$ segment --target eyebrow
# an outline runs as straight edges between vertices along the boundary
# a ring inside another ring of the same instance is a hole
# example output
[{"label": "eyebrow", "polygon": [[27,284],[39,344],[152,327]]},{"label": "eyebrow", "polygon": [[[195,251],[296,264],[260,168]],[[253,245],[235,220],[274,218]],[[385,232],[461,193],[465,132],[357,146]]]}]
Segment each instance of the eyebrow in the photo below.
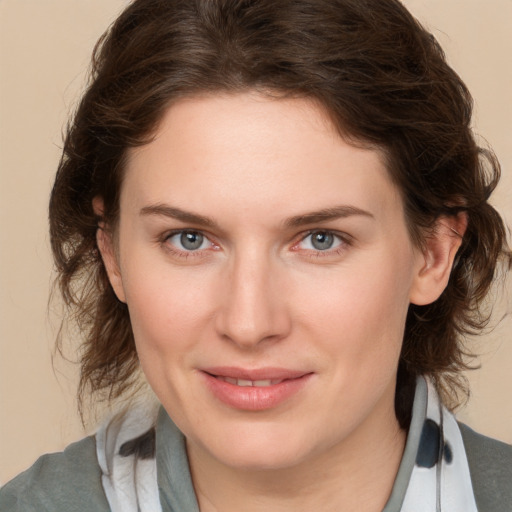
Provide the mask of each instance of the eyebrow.
[{"label": "eyebrow", "polygon": [[373,219],[375,218],[373,214],[365,210],[352,206],[342,205],[340,206],[328,208],[295,216],[290,218],[285,221],[285,226],[288,228],[294,228],[306,225],[335,220],[340,218],[344,218],[352,216],[361,216]]},{"label": "eyebrow", "polygon": [[[287,228],[296,228],[306,225],[335,220],[352,216],[362,216],[374,219],[374,215],[368,211],[352,206],[343,205],[332,207],[319,210],[298,215],[285,220],[284,225]],[[219,228],[217,223],[213,219],[209,217],[197,214],[164,204],[156,204],[144,207],[140,210],[140,214],[144,216],[148,215],[162,216],[172,218],[183,222],[215,229]]]},{"label": "eyebrow", "polygon": [[163,204],[157,204],[144,207],[140,210],[140,214],[144,216],[149,215],[162,216],[172,218],[184,222],[211,228],[217,228],[218,226],[216,222],[211,218],[183,210],[178,208]]}]

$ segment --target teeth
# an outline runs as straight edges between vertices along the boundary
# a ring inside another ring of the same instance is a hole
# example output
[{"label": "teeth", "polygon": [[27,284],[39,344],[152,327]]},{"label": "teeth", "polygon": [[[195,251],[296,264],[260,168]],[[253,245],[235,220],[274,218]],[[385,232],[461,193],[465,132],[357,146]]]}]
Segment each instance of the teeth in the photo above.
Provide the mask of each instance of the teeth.
[{"label": "teeth", "polygon": [[266,387],[274,385],[283,381],[281,380],[269,380],[271,379],[264,380],[260,380],[252,381],[244,379],[237,379],[229,377],[223,377],[219,376],[218,378],[228,383],[242,387]]},{"label": "teeth", "polygon": [[259,380],[253,382],[253,386],[264,387],[266,387],[272,385],[272,381],[270,380]]}]

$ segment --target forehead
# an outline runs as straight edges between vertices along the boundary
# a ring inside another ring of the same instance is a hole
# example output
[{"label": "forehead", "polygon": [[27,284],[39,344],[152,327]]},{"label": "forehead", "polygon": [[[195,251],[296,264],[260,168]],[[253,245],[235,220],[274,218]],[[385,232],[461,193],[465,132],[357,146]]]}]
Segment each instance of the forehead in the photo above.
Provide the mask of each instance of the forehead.
[{"label": "forehead", "polygon": [[255,93],[187,98],[172,105],[165,114],[151,143],[129,150],[123,196],[130,195],[129,202],[143,208],[147,203],[171,202],[179,207],[212,208],[220,214],[229,208],[240,212],[263,205],[277,215],[292,215],[340,204],[347,204],[365,209],[382,210],[390,203],[401,203],[396,188],[391,182],[380,150],[355,146],[341,137],[321,107],[308,99],[275,99]]}]

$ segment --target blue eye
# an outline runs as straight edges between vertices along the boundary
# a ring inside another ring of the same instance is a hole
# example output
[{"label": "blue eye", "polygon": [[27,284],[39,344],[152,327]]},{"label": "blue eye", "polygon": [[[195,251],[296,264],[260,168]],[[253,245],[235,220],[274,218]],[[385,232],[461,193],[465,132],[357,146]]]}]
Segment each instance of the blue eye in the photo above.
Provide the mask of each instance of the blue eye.
[{"label": "blue eye", "polygon": [[337,247],[341,245],[342,241],[340,237],[329,231],[323,231],[319,230],[310,233],[302,240],[303,248],[310,250],[321,251],[326,251]]},{"label": "blue eye", "polygon": [[189,251],[195,251],[207,248],[210,244],[209,240],[205,236],[198,232],[194,231],[182,231],[174,234],[168,237],[167,241],[178,248],[182,250]]},{"label": "blue eye", "polygon": [[334,235],[332,233],[324,232],[316,232],[311,234],[311,243],[314,248],[318,250],[326,250],[331,249],[335,241]]}]

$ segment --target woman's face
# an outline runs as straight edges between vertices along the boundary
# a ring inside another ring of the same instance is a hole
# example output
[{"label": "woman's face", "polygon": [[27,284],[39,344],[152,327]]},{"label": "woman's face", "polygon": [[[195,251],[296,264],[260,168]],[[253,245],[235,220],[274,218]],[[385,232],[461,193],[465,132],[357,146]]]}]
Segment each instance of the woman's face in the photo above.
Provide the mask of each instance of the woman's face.
[{"label": "woman's face", "polygon": [[185,99],[169,108],[151,144],[130,151],[121,195],[119,228],[116,251],[118,266],[110,261],[109,273],[118,297],[128,304],[139,358],[147,379],[171,417],[187,437],[189,449],[236,468],[283,468],[310,461],[335,450],[385,436],[386,429],[398,429],[394,413],[395,380],[407,309],[416,292],[424,260],[409,238],[400,195],[388,175],[380,152],[350,145],[337,134],[320,108],[305,99],[276,100],[250,93]]}]

